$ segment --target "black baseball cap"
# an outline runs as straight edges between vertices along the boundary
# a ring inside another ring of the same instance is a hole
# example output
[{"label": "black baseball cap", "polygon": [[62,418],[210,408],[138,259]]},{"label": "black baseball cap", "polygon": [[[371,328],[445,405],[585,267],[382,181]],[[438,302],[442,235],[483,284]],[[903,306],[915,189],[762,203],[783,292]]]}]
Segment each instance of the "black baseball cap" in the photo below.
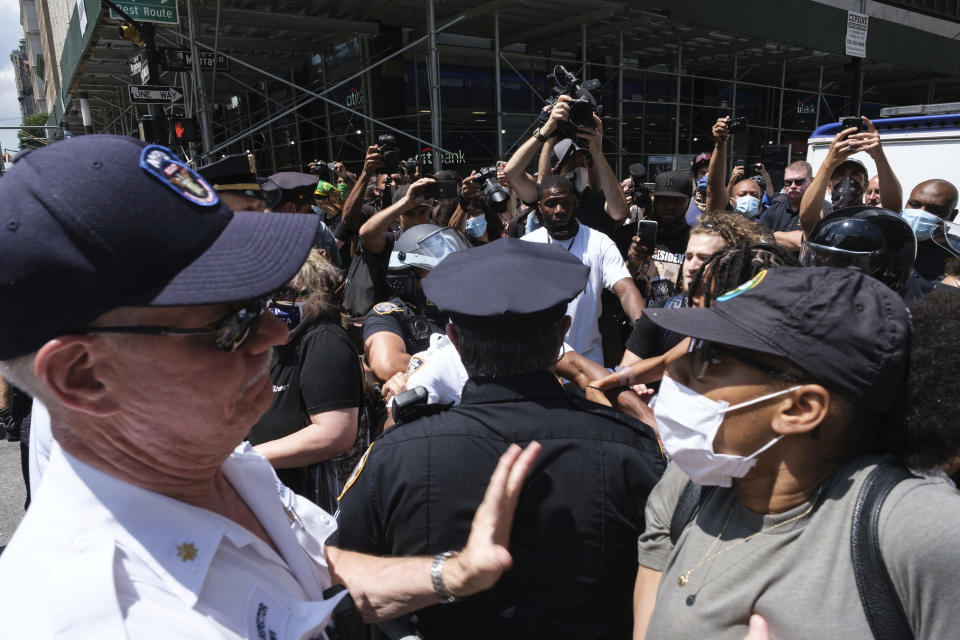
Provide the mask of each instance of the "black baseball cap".
[{"label": "black baseball cap", "polygon": [[76,330],[111,309],[123,306],[184,306],[229,303],[263,296],[289,281],[303,263],[313,242],[318,220],[317,216],[233,211],[220,201],[211,184],[164,146],[146,144],[132,137],[88,134],[18,154],[14,166],[0,182],[0,200],[6,204],[0,234],[0,297],[4,302],[4,313],[0,315],[0,360],[28,354],[52,338]]},{"label": "black baseball cap", "polygon": [[858,405],[881,411],[891,410],[900,395],[907,370],[910,328],[908,311],[899,295],[875,278],[853,269],[824,267],[782,267],[764,271],[734,290],[717,298],[709,308],[647,309],[643,312],[655,324],[679,334],[783,357],[807,373],[811,378]]},{"label": "black baseball cap", "polygon": [[[557,245],[534,243],[512,238],[502,238],[482,246],[450,254],[422,280],[423,290],[428,299],[449,316],[455,325],[477,330],[505,330],[547,322],[561,318],[566,312],[567,304],[581,293],[587,284],[589,268],[562,247]],[[494,272],[511,274],[495,287],[476,288],[463,285],[479,276]]]},{"label": "black baseball cap", "polygon": [[690,173],[678,171],[669,171],[658,174],[655,180],[654,196],[666,196],[690,198],[694,190],[694,183]]}]

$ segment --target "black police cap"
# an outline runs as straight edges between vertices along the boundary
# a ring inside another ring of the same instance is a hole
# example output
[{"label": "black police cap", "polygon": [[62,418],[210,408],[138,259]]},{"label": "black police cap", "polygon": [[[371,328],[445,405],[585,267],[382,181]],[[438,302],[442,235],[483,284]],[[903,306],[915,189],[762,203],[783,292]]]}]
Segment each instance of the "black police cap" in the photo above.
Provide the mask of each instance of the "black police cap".
[{"label": "black police cap", "polygon": [[318,180],[316,175],[297,172],[279,172],[268,177],[268,181],[264,185],[264,192],[280,191],[277,203],[288,202],[298,203],[313,199]]},{"label": "black police cap", "polygon": [[[567,304],[581,293],[586,286],[589,270],[581,261],[560,246],[530,242],[503,237],[480,247],[454,253],[445,258],[422,282],[424,293],[441,310],[448,314],[454,325],[477,330],[496,330],[533,325],[557,319],[564,315]],[[497,287],[471,287],[468,282],[498,278]]]},{"label": "black police cap", "polygon": [[261,197],[261,187],[256,172],[255,160],[252,154],[232,154],[197,170],[213,187],[218,193],[227,192],[235,192],[254,197]]}]

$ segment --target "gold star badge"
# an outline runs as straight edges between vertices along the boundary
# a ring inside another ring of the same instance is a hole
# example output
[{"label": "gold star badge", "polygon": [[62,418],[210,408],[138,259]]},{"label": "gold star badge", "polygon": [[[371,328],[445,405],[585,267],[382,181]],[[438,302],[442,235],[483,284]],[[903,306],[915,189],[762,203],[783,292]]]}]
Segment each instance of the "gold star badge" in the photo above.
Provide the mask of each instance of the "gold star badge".
[{"label": "gold star badge", "polygon": [[177,546],[177,554],[179,558],[185,562],[194,560],[197,555],[197,550],[194,544],[190,542],[184,542]]}]

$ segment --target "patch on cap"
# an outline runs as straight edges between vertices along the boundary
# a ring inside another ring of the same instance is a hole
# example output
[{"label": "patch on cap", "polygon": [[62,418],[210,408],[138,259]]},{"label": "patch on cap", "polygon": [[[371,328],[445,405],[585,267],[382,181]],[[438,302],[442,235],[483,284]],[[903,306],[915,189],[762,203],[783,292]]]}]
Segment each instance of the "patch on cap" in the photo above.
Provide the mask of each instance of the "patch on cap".
[{"label": "patch on cap", "polygon": [[212,186],[198,173],[182,162],[167,148],[157,145],[148,145],[142,151],[140,161],[141,167],[187,200],[201,206],[213,206],[219,203],[219,198]]},{"label": "patch on cap", "polygon": [[733,298],[743,293],[756,287],[765,277],[767,273],[767,269],[761,271],[750,280],[731,291],[716,298],[716,302],[722,302]]}]

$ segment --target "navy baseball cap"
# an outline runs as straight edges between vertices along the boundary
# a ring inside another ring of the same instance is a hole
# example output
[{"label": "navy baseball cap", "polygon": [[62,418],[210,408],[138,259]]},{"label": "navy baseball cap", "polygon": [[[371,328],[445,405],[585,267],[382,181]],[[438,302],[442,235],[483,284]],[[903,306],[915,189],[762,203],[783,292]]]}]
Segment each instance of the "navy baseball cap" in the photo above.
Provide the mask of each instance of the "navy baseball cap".
[{"label": "navy baseball cap", "polygon": [[146,144],[133,138],[108,135],[84,135],[18,154],[14,166],[0,181],[0,200],[5,206],[0,225],[0,295],[5,311],[0,316],[0,360],[31,353],[52,338],[76,330],[111,309],[123,306],[184,306],[229,303],[263,296],[288,282],[304,262],[316,233],[317,216],[234,211],[221,202],[211,184],[164,146]]},{"label": "navy baseball cap", "polygon": [[900,396],[907,369],[910,328],[908,312],[900,296],[877,279],[853,269],[824,267],[782,267],[764,271],[734,290],[717,298],[709,308],[649,309],[643,312],[655,324],[679,334],[783,357],[807,373],[811,378],[856,404],[880,411],[890,410]]},{"label": "navy baseball cap", "polygon": [[[566,312],[567,304],[581,293],[587,284],[589,268],[559,245],[535,243],[512,238],[501,238],[482,246],[450,254],[422,280],[423,289],[428,299],[449,316],[454,325],[481,330],[499,330],[533,325],[561,318]],[[497,286],[477,289],[464,284],[481,277],[485,277],[495,272],[509,274]]]}]

